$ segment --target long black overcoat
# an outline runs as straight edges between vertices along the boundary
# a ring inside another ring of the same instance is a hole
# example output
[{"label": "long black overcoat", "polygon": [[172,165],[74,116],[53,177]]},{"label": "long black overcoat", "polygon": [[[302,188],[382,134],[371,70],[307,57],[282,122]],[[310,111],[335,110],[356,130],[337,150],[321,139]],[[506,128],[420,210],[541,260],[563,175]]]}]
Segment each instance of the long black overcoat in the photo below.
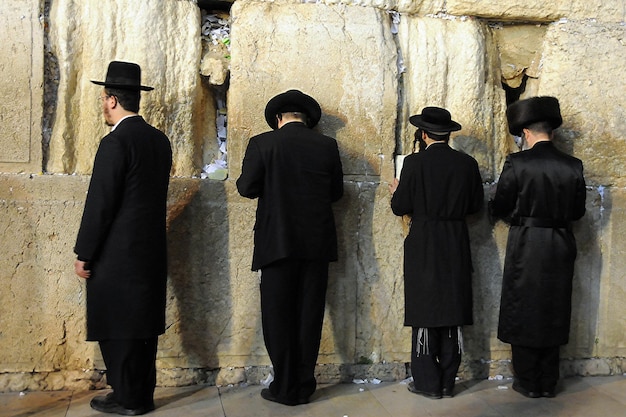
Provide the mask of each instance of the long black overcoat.
[{"label": "long black overcoat", "polygon": [[164,332],[167,267],[166,232],[166,202],[172,158],[170,142],[162,132],[146,123],[142,117],[134,116],[121,121],[115,129],[101,140],[96,156],[82,219],[74,251],[80,259],[91,261],[92,276],[87,280],[87,340],[122,339],[142,339],[154,337]]},{"label": "long black overcoat", "polygon": [[570,223],[581,218],[585,212],[586,193],[582,161],[560,151],[549,141],[537,142],[531,149],[509,155],[506,160],[499,180],[494,198],[490,203],[491,215],[509,220],[512,224],[509,230],[504,268],[498,334],[499,339],[509,344],[531,347],[545,347],[562,345],[568,342],[570,324],[572,283],[577,247]]},{"label": "long black overcoat", "polygon": [[404,244],[405,325],[415,327],[434,327],[468,325],[473,323],[472,288],[471,277],[473,270],[466,216],[479,211],[483,205],[484,192],[478,165],[475,159],[464,153],[452,149],[444,142],[436,142],[423,151],[405,157],[398,187],[391,200],[391,206],[395,215],[412,215],[410,230]]},{"label": "long black overcoat", "polygon": [[248,198],[258,198],[254,236],[253,270],[257,270],[277,260],[288,258],[333,261],[337,260],[337,239],[332,204],[343,196],[343,171],[336,140],[307,128],[305,124],[291,121],[279,129],[261,134],[251,138],[244,157],[241,174],[237,181],[237,187],[240,194]]}]

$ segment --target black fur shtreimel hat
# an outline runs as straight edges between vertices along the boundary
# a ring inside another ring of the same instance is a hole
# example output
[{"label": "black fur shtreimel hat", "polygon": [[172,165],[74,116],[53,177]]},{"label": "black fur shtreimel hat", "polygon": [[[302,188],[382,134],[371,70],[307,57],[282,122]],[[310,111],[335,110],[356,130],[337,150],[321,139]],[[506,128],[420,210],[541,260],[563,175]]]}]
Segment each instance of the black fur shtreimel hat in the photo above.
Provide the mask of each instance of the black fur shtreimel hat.
[{"label": "black fur shtreimel hat", "polygon": [[562,119],[560,111],[559,101],[555,97],[545,96],[539,96],[513,102],[507,109],[506,114],[510,133],[515,136],[521,136],[523,129],[534,123],[545,121],[549,123],[554,130],[562,124]]}]

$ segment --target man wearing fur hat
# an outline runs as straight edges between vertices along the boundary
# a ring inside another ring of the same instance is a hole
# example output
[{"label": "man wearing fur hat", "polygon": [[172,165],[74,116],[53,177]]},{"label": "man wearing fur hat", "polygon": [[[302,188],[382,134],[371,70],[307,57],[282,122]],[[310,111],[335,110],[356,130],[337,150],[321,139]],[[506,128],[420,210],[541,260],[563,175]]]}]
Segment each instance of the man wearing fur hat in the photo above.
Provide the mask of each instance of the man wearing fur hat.
[{"label": "man wearing fur hat", "polygon": [[105,122],[112,130],[100,142],[96,156],[82,219],[74,250],[77,255],[75,273],[86,280],[87,298],[87,340],[98,341],[106,367],[107,382],[114,389],[109,395],[93,397],[90,407],[102,412],[126,415],[141,415],[154,409],[153,397],[156,381],[155,363],[158,337],[165,329],[165,306],[167,273],[166,234],[166,202],[172,158],[170,142],[164,133],[149,125],[139,114],[140,92],[154,89],[141,85],[141,70],[138,64],[114,61],[109,64],[105,82],[91,81],[103,86],[99,97]]},{"label": "man wearing fur hat", "polygon": [[237,180],[238,191],[244,197],[258,200],[254,233],[254,246],[252,270],[261,270],[261,301],[262,323],[265,344],[274,369],[274,379],[269,388],[261,391],[263,399],[289,405],[307,404],[316,387],[314,374],[320,342],[324,312],[329,262],[337,260],[337,241],[334,217],[331,205],[343,196],[343,172],[336,140],[313,131],[321,117],[321,108],[315,99],[297,90],[290,90],[271,98],[265,109],[265,119],[273,130],[251,138],[244,157],[241,176]]},{"label": "man wearing fur hat", "polygon": [[472,265],[466,216],[482,209],[484,195],[482,181],[476,160],[467,154],[452,149],[448,144],[450,133],[461,129],[461,125],[451,119],[450,113],[445,109],[437,107],[425,107],[420,114],[409,117],[410,123],[419,128],[425,149],[405,157],[399,183],[397,179],[389,186],[392,193],[391,205],[394,215],[411,215],[411,226],[404,245],[405,325],[412,327],[411,371],[414,380],[408,386],[409,391],[434,399],[453,396],[456,375],[461,362],[462,343],[461,326],[472,324]]},{"label": "man wearing fur hat", "polygon": [[510,223],[504,268],[498,334],[499,340],[511,344],[514,375],[513,389],[530,398],[554,397],[559,374],[559,347],[568,342],[570,324],[572,283],[576,253],[576,245],[571,223],[584,215],[586,194],[582,161],[558,150],[552,142],[553,132],[562,122],[558,100],[553,97],[534,97],[514,103],[506,110],[510,133],[521,138],[522,151],[508,156],[501,173],[494,198],[489,203],[489,213]]}]

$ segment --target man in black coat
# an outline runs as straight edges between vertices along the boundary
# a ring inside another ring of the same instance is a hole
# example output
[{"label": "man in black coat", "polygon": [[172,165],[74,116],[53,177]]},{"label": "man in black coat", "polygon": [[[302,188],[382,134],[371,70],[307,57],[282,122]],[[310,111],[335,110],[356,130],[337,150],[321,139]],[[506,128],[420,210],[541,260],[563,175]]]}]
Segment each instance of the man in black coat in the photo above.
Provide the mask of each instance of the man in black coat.
[{"label": "man in black coat", "polygon": [[412,327],[411,372],[414,380],[407,386],[411,392],[435,399],[453,396],[456,374],[461,362],[462,343],[461,326],[472,324],[472,265],[466,216],[479,211],[483,204],[484,191],[477,161],[469,155],[452,149],[448,144],[450,132],[460,130],[462,125],[452,120],[449,111],[436,107],[425,107],[421,115],[410,116],[410,123],[421,129],[422,139],[427,148],[405,157],[400,179],[389,186],[392,193],[391,207],[396,216],[411,215],[411,224],[409,233],[405,240],[404,253],[405,324]]},{"label": "man in black coat", "polygon": [[321,118],[321,108],[313,98],[297,90],[291,90],[271,98],[265,109],[265,119],[273,130],[251,138],[244,157],[241,175],[237,181],[238,192],[244,197],[258,199],[254,237],[254,248],[252,270],[261,270],[260,290],[263,333],[266,347],[274,368],[274,379],[269,388],[261,391],[262,398],[288,405],[306,404],[316,388],[314,372],[318,354],[324,313],[329,261],[337,261],[337,241],[332,204],[343,196],[343,173],[336,140],[311,130]]},{"label": "man in black coat", "polygon": [[167,268],[166,257],[166,202],[172,158],[171,145],[165,134],[148,124],[138,115],[140,92],[153,89],[142,85],[139,65],[125,62],[113,61],[109,65],[105,82],[91,81],[104,86],[100,95],[105,122],[113,129],[101,140],[95,159],[83,215],[74,250],[78,258],[75,263],[75,272],[87,281],[87,340],[98,341],[107,370],[107,382],[113,389],[112,394],[92,398],[91,407],[99,411],[127,415],[141,415],[154,409],[153,395],[156,383],[156,365],[157,337],[165,331],[165,307]]},{"label": "man in black coat", "polygon": [[582,161],[558,150],[552,143],[553,132],[562,122],[558,100],[553,97],[535,97],[513,103],[506,111],[510,133],[521,138],[525,150],[508,156],[499,179],[495,195],[489,206],[490,215],[507,220],[510,224],[505,260],[498,332],[499,339],[512,345],[512,363],[515,376],[513,389],[528,397],[554,397],[559,374],[559,347],[568,342],[570,324],[572,283],[576,253],[576,244],[571,225],[572,221],[580,219],[585,213],[586,192]]}]

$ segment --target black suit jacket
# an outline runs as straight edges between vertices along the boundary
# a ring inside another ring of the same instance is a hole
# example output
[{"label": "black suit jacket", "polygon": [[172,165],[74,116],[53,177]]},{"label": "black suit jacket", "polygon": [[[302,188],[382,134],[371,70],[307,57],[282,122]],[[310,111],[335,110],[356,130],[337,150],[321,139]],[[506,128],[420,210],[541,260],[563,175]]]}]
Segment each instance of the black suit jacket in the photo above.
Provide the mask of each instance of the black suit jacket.
[{"label": "black suit jacket", "polygon": [[291,122],[276,130],[258,135],[250,139],[243,162],[241,175],[237,181],[238,191],[242,196],[258,200],[254,239],[253,270],[257,270],[277,260],[288,258],[333,261],[337,259],[337,242],[334,217],[331,204],[343,196],[343,173],[337,143],[334,139],[315,132],[299,122]]},{"label": "black suit jacket", "polygon": [[102,139],[97,152],[82,219],[74,251],[80,259],[91,261],[92,276],[87,280],[87,340],[150,338],[163,333],[165,324],[165,303],[167,268],[166,253],[166,202],[172,158],[170,142],[162,132],[146,123],[142,117],[136,116],[121,121],[116,129]]}]

